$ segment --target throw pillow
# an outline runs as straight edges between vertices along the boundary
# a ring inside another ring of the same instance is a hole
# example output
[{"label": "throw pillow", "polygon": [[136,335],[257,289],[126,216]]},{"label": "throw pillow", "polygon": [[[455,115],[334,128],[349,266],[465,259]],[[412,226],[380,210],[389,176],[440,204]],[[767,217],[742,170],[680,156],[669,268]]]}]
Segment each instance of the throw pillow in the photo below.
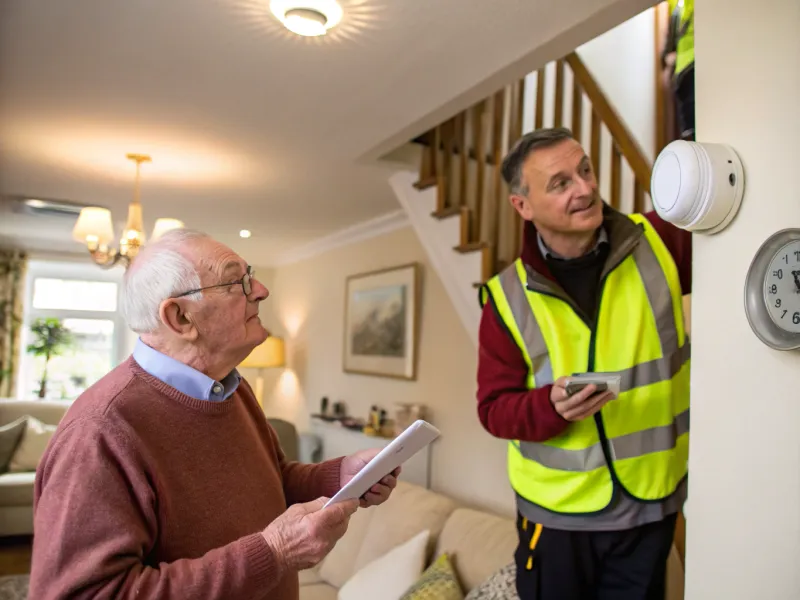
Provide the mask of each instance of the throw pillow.
[{"label": "throw pillow", "polygon": [[520,600],[516,588],[516,566],[513,562],[505,566],[495,573],[488,579],[470,591],[464,600]]},{"label": "throw pillow", "polygon": [[23,416],[10,423],[0,427],[0,473],[5,472],[11,459],[26,428],[27,417]]},{"label": "throw pillow", "polygon": [[464,595],[457,578],[448,554],[444,553],[423,573],[421,578],[402,596],[401,600],[464,600]]},{"label": "throw pillow", "polygon": [[373,600],[400,600],[403,595],[418,579],[424,568],[427,544],[430,534],[429,530],[424,530],[403,544],[398,546],[371,562],[355,573],[338,591],[338,600],[362,600],[366,598]]},{"label": "throw pillow", "polygon": [[49,442],[58,427],[54,425],[48,425],[33,417],[27,416],[27,425],[24,431],[8,466],[9,472],[26,472],[35,471]]}]

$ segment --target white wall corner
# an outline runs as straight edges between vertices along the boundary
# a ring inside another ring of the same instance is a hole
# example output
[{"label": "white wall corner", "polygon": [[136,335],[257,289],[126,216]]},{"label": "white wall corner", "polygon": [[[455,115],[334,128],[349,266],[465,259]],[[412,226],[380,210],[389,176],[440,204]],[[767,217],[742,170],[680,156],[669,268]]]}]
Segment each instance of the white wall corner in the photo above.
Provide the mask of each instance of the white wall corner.
[{"label": "white wall corner", "polygon": [[274,267],[283,266],[312,258],[339,247],[345,246],[385,234],[409,226],[409,220],[404,210],[400,209],[372,219],[335,232],[294,249],[280,255],[267,266]]},{"label": "white wall corner", "polygon": [[478,346],[478,332],[481,310],[478,300],[478,292],[472,285],[480,279],[481,253],[462,254],[452,249],[459,243],[458,236],[459,224],[457,218],[441,220],[431,217],[436,205],[436,187],[420,191],[413,186],[418,177],[417,173],[409,171],[400,171],[389,177],[389,183],[395,193],[442,283],[457,313],[474,344]]}]

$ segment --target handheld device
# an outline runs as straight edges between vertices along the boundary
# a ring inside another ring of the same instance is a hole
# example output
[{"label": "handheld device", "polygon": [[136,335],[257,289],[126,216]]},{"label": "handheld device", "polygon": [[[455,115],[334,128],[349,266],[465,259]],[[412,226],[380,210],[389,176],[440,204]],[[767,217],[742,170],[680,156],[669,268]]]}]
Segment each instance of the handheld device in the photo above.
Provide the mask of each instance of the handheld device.
[{"label": "handheld device", "polygon": [[416,421],[393,440],[384,448],[326,503],[325,507],[338,502],[349,499],[359,499],[373,486],[441,435],[439,430],[422,419]]},{"label": "handheld device", "polygon": [[620,394],[621,376],[617,374],[591,373],[574,374],[566,380],[565,388],[568,395],[572,395],[580,391],[590,384],[594,384],[597,388],[597,393],[609,391],[616,397]]}]

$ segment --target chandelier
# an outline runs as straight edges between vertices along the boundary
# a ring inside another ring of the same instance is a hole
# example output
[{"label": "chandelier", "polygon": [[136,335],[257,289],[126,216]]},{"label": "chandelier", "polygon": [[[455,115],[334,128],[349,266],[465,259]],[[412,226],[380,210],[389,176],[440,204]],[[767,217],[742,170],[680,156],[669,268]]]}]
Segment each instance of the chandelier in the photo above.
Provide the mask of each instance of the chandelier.
[{"label": "chandelier", "polygon": [[[110,268],[119,263],[128,267],[146,241],[143,226],[142,208],[140,201],[140,169],[143,162],[151,162],[151,157],[143,154],[127,154],[127,158],[136,163],[136,170],[133,199],[128,208],[128,218],[117,249],[110,246],[114,238],[114,231],[111,213],[108,209],[94,206],[82,208],[73,230],[73,239],[85,244],[94,262],[104,268]],[[185,227],[183,221],[171,218],[158,218],[154,225],[151,240],[155,240],[168,230]]]}]

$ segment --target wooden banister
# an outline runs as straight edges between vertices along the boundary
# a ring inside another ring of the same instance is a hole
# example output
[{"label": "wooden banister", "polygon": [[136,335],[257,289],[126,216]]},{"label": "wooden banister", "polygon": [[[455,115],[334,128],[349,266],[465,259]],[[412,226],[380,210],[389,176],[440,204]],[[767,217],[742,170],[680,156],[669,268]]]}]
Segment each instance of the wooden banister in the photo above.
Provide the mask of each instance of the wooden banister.
[{"label": "wooden banister", "polygon": [[578,81],[614,140],[622,155],[627,161],[639,181],[646,182],[648,187],[651,178],[652,168],[644,153],[624,123],[582,61],[574,51],[566,57],[566,61],[572,70],[574,78]]},{"label": "wooden banister", "polygon": [[[437,186],[437,208],[433,215],[437,218],[460,218],[460,239],[456,249],[460,252],[479,251],[483,253],[483,272],[480,278],[485,281],[518,256],[522,240],[522,222],[507,199],[509,190],[501,175],[501,163],[510,148],[523,134],[526,106],[535,129],[550,126],[569,126],[576,139],[585,144],[600,184],[607,187],[606,201],[618,210],[642,212],[646,207],[652,167],[638,143],[578,55],[574,52],[535,71],[535,89],[525,83],[534,77],[514,81],[481,101],[444,121],[416,139],[424,145],[417,188]],[[585,112],[589,113],[589,122],[584,128]],[[546,99],[551,99],[551,110],[546,109]],[[633,173],[633,182],[629,183],[627,173]]]}]

